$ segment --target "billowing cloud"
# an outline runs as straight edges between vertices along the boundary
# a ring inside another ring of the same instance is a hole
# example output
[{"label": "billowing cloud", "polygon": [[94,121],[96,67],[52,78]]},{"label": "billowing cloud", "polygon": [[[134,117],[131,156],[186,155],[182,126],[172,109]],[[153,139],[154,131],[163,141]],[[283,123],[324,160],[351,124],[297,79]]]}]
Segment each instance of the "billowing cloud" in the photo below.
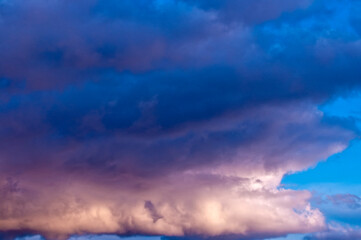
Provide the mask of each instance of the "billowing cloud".
[{"label": "billowing cloud", "polygon": [[[326,228],[324,216],[309,204],[310,192],[283,189],[279,185],[284,174],[304,169],[344,149],[355,134],[350,129],[326,120],[317,105],[334,96],[359,86],[360,41],[355,10],[361,8],[353,0],[341,5],[338,1],[242,1],[155,0],[147,1],[71,1],[16,0],[0,2],[0,126],[0,231],[9,236],[24,233],[37,233],[49,238],[64,238],[76,234],[165,235],[169,237],[258,238],[319,231]],[[339,196],[331,201],[341,201]]]},{"label": "billowing cloud", "polygon": [[[16,146],[12,142],[2,150],[2,159],[13,159],[1,163],[2,175],[7,177],[3,181],[1,193],[3,201],[1,205],[2,220],[0,225],[3,231],[30,230],[52,238],[85,233],[104,233],[127,234],[131,233],[174,236],[194,235],[205,236],[233,235],[238,236],[270,236],[281,234],[315,231],[323,229],[325,220],[319,211],[310,207],[308,200],[311,196],[309,192],[278,189],[283,173],[299,170],[344,148],[344,144],[351,135],[338,127],[325,127],[320,124],[320,112],[304,105],[297,108],[283,107],[261,108],[245,115],[226,116],[222,121],[215,121],[203,126],[189,126],[186,130],[168,135],[142,137],[137,134],[124,132],[98,137],[68,141],[52,139],[49,143],[25,140]],[[41,135],[40,141],[50,137]]]}]

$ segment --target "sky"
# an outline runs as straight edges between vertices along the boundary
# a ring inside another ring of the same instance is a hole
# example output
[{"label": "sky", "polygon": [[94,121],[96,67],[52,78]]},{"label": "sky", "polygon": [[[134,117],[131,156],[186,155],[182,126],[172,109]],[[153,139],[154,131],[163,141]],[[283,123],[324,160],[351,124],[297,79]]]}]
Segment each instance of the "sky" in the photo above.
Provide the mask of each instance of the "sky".
[{"label": "sky", "polygon": [[311,240],[361,240],[361,70],[361,2],[353,0],[36,0],[0,0],[0,240]]}]

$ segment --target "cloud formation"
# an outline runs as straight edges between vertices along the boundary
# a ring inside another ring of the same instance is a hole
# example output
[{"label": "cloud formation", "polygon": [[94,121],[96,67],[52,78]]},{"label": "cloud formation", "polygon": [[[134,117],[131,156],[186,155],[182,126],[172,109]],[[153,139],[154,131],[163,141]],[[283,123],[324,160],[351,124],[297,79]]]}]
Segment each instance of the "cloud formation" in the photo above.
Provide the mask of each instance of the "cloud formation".
[{"label": "cloud formation", "polygon": [[[0,2],[0,114],[0,231],[9,236],[20,233],[37,233],[49,238],[65,238],[73,234],[127,234],[164,235],[170,237],[201,237],[258,238],[319,231],[325,228],[324,216],[309,204],[310,192],[281,189],[279,185],[284,174],[304,169],[344,149],[355,134],[349,126],[327,121],[316,106],[336,95],[359,87],[360,46],[357,9],[361,8],[355,1],[320,1],[301,0],[211,1],[195,0],[105,1],[90,0],[71,1],[15,0]],[[331,201],[341,201],[340,197],[333,197]]]},{"label": "cloud formation", "polygon": [[2,149],[3,159],[13,159],[1,162],[2,175],[8,177],[2,183],[1,225],[3,231],[30,230],[51,238],[88,233],[142,234],[176,236],[190,235],[209,236],[229,235],[244,236],[269,236],[321,230],[324,226],[323,216],[319,211],[310,207],[308,200],[311,196],[309,192],[277,189],[284,172],[299,170],[344,148],[339,138],[343,133],[345,141],[352,135],[337,127],[324,127],[320,125],[320,115],[307,108],[299,109],[279,108],[263,109],[247,114],[245,119],[240,116],[198,127],[171,136],[149,137],[133,136],[127,133],[85,139],[74,139],[70,142],[62,140],[53,140],[48,143],[40,142],[50,136],[40,136],[38,141],[29,142],[27,138],[17,145],[10,143]]}]

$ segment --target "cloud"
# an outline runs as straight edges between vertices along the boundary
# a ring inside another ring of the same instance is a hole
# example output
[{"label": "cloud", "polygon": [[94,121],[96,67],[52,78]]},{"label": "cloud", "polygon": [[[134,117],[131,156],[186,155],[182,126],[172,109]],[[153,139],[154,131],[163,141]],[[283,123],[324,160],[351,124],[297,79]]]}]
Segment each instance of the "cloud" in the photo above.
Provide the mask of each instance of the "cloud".
[{"label": "cloud", "polygon": [[350,208],[352,209],[356,209],[361,208],[361,200],[358,196],[350,194],[338,194],[336,195],[328,196],[328,200],[332,202],[333,204],[338,205],[345,205]]},{"label": "cloud", "polygon": [[329,230],[327,231],[308,236],[305,237],[304,240],[320,240],[324,239],[331,240],[342,240],[357,239],[361,237],[361,232],[359,228],[352,227],[346,226],[341,226],[337,224],[332,224],[329,228]]},{"label": "cloud", "polygon": [[[147,1],[142,7],[131,1],[111,1],[104,3],[97,1],[79,1],[75,3],[67,1],[53,1],[43,4],[41,0],[22,1],[18,0],[3,4],[1,27],[2,33],[2,57],[7,60],[0,65],[2,75],[17,82],[26,79],[28,87],[35,88],[63,87],[70,83],[82,82],[90,80],[100,81],[108,71],[142,73],[156,70],[163,71],[191,70],[223,65],[230,68],[243,89],[251,90],[258,100],[263,99],[267,86],[275,88],[276,99],[284,97],[322,97],[334,92],[357,84],[359,77],[357,69],[359,62],[359,36],[356,28],[357,16],[353,11],[360,6],[353,2],[341,6],[335,1],[327,4],[323,1],[278,1],[270,3],[263,1],[228,1],[222,3],[214,1]],[[265,19],[255,26],[241,18],[248,14],[253,17]],[[230,17],[229,10],[241,17],[234,23],[222,20],[222,14]],[[259,9],[259,15],[247,9]],[[200,77],[193,74],[187,78]]]},{"label": "cloud", "polygon": [[202,9],[213,11],[217,13],[221,20],[229,22],[243,22],[251,25],[274,19],[280,16],[285,13],[294,11],[294,10],[306,8],[313,2],[309,0],[300,0],[289,2],[290,1],[278,0],[270,2],[262,0],[250,1],[241,1],[231,0],[222,2],[215,0],[206,1],[204,0],[184,0],[184,2],[194,4]]},{"label": "cloud", "polygon": [[[51,191],[51,187],[47,188],[41,186],[50,196],[39,193],[37,198],[27,201],[29,195],[18,193],[5,195],[2,207],[3,216],[1,223],[3,230],[16,229],[16,230],[29,229],[41,233],[50,238],[65,237],[69,234],[100,233],[106,232],[117,234],[137,233],[141,234],[177,236],[190,235],[199,235],[216,236],[226,234],[248,235],[257,234],[271,235],[292,232],[304,232],[321,230],[323,226],[323,218],[320,212],[309,207],[307,200],[310,196],[308,192],[296,192],[288,190],[273,191],[269,190],[249,190],[247,184],[227,183],[227,179],[219,182],[220,187],[213,184],[211,189],[203,184],[206,179],[198,179],[194,176],[183,175],[191,180],[174,182],[170,179],[164,179],[170,183],[158,186],[159,190],[146,189],[139,194],[134,193],[134,189],[129,189],[119,186],[115,193],[113,188],[108,190],[87,184],[72,183],[67,185],[67,190],[63,190],[58,185],[56,191]],[[150,201],[142,199],[152,199],[152,204],[161,217],[154,221],[154,212],[145,207],[146,202],[149,206]],[[292,216],[292,221],[280,220]],[[4,209],[7,205],[11,205],[11,208]]]},{"label": "cloud", "polygon": [[[232,235],[239,237],[271,236],[322,230],[324,226],[324,218],[318,210],[311,208],[308,201],[311,196],[309,192],[281,189],[277,188],[284,173],[305,168],[316,161],[341,150],[344,146],[339,137],[344,135],[346,141],[352,135],[337,127],[321,127],[318,110],[301,105],[298,109],[287,107],[266,107],[245,115],[227,116],[221,121],[210,122],[208,126],[188,126],[187,130],[175,134],[146,137],[124,133],[68,141],[30,142],[25,138],[22,142],[2,149],[2,159],[9,159],[13,161],[1,161],[2,176],[9,176],[2,184],[1,197],[3,201],[0,207],[2,216],[1,225],[2,231],[30,230],[51,238],[61,238],[74,234],[94,234],[98,233],[162,235],[173,236],[209,236]],[[252,129],[248,123],[253,121]],[[41,136],[40,140],[49,137]],[[259,119],[260,123],[254,124]]]},{"label": "cloud", "polygon": [[361,219],[361,209],[360,200],[359,196],[351,194],[342,194],[328,195],[317,193],[313,193],[312,205],[320,210],[328,220],[330,222],[338,222],[339,224],[350,225],[351,227],[360,225]]},{"label": "cloud", "polygon": [[258,238],[319,231],[325,228],[325,217],[309,204],[310,192],[281,189],[279,185],[284,174],[305,169],[335,153],[343,150],[355,135],[351,130],[325,120],[317,105],[336,95],[359,86],[359,43],[358,18],[354,11],[360,7],[353,0],[341,5],[336,1],[261,1],[195,1],[191,0],[147,1],[69,1],[16,0],[0,2],[1,57],[0,68],[0,199],[0,230],[10,236],[22,233],[41,234],[48,238],[65,238],[74,234],[125,234],[164,235],[170,237]]}]

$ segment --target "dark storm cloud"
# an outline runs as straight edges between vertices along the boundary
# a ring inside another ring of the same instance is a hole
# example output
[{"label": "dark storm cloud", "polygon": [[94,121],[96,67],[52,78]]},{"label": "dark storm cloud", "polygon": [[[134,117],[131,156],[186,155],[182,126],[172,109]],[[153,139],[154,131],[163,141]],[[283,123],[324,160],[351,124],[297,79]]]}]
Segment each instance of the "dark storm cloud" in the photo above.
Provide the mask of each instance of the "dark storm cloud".
[{"label": "dark storm cloud", "polygon": [[308,206],[309,193],[277,189],[283,174],[305,168],[344,148],[354,134],[336,123],[323,120],[323,114],[314,106],[334,96],[359,87],[361,73],[358,69],[360,64],[359,5],[356,1],[290,1],[276,0],[237,1],[159,0],[125,1],[16,0],[0,2],[0,141],[0,194],[5,203],[0,203],[0,230],[7,232],[38,232],[54,238],[63,238],[72,234],[93,233],[183,235],[255,237],[314,231],[324,228],[323,215]]}]

